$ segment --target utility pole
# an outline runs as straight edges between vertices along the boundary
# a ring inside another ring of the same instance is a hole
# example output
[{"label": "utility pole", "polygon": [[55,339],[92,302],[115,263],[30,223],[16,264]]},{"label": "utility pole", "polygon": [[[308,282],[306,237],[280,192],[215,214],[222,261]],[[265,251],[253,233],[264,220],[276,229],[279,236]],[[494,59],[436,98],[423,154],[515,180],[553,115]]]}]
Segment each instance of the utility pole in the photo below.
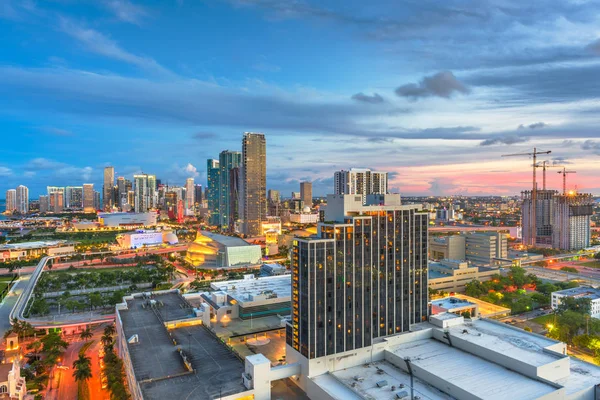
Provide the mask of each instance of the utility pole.
[{"label": "utility pole", "polygon": [[535,247],[536,243],[537,234],[536,223],[536,219],[537,215],[536,212],[537,190],[536,176],[537,160],[537,155],[544,154],[550,154],[552,151],[537,151],[537,147],[536,149],[535,146],[532,153],[522,153],[502,155],[502,157],[521,156],[533,156],[533,173],[531,199],[530,216],[529,227],[530,225],[529,236],[528,241],[531,246]]}]

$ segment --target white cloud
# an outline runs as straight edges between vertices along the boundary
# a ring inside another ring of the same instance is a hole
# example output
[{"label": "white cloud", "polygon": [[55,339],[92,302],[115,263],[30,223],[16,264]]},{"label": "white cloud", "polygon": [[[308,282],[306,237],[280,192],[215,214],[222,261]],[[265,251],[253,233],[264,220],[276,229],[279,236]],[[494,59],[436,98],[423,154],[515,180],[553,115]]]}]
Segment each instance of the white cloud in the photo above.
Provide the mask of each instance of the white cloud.
[{"label": "white cloud", "polygon": [[134,4],[126,0],[113,0],[106,3],[107,6],[120,20],[138,25],[140,24],[142,19],[148,15],[148,12],[143,7]]}]

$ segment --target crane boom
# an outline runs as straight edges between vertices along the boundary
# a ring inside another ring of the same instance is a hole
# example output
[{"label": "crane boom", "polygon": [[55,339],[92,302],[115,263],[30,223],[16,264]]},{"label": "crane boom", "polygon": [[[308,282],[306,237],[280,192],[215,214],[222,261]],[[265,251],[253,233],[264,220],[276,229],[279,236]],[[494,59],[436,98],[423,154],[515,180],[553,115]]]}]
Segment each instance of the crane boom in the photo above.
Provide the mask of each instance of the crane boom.
[{"label": "crane boom", "polygon": [[537,215],[536,211],[537,195],[536,170],[537,159],[537,155],[546,154],[550,154],[552,151],[537,151],[537,148],[533,148],[533,152],[523,153],[519,153],[502,155],[502,157],[525,156],[533,156],[533,186],[531,194],[531,202],[529,224],[530,227],[529,232],[529,236],[527,239],[529,245],[534,246],[537,244],[537,236],[536,219]]},{"label": "crane boom", "polygon": [[572,173],[576,173],[576,171],[567,171],[565,166],[564,168],[563,166],[563,171],[558,171],[559,174],[562,174],[563,178],[563,195],[566,195],[566,175]]}]

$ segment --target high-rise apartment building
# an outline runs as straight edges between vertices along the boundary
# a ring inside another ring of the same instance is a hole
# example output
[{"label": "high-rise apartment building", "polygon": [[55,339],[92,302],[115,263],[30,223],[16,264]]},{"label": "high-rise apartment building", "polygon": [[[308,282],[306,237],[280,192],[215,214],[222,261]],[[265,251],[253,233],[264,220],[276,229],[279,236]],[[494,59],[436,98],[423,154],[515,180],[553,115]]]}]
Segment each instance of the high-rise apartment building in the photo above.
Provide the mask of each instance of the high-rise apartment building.
[{"label": "high-rise apartment building", "polygon": [[218,225],[220,221],[219,210],[219,191],[220,175],[219,160],[209,159],[207,161],[207,199],[209,214],[208,224],[213,225]]},{"label": "high-rise apartment building", "polygon": [[42,213],[47,213],[49,210],[49,197],[46,195],[40,195],[39,198],[39,212]]},{"label": "high-rise apartment building", "polygon": [[188,178],[186,181],[185,190],[186,188],[185,203],[185,207],[190,210],[194,209],[195,203],[195,193],[196,195],[194,184],[194,178]]},{"label": "high-rise apartment building", "polygon": [[572,250],[578,250],[590,247],[591,237],[591,218],[593,214],[593,210],[594,200],[592,194],[586,194],[570,192],[564,195],[557,195],[554,197],[553,218],[553,226],[552,247],[557,249]]},{"label": "high-rise apartment building", "polygon": [[582,249],[590,246],[591,238],[590,228],[593,211],[593,199],[591,195],[572,192],[562,195],[557,191],[553,190],[536,190],[535,223],[535,234],[531,230],[532,206],[532,196],[531,191],[522,191],[522,220],[523,244],[541,247],[551,247],[557,249],[571,250]]},{"label": "high-rise apartment building", "polygon": [[111,211],[114,205],[114,194],[115,176],[114,167],[109,166],[104,168],[103,194],[103,207],[104,211]]},{"label": "high-rise apartment building", "polygon": [[300,198],[303,202],[304,206],[308,206],[308,207],[312,208],[313,202],[312,187],[312,183],[310,182],[301,182],[300,185]]},{"label": "high-rise apartment building", "polygon": [[6,212],[8,213],[12,213],[16,211],[17,209],[17,205],[16,190],[14,189],[8,189],[6,193]]},{"label": "high-rise apartment building", "polygon": [[[120,210],[125,210],[128,203],[127,198],[127,194],[130,189],[131,191],[131,182],[123,177],[117,177],[116,194],[116,205]],[[128,186],[129,183],[129,188]]]},{"label": "high-rise apartment building", "polygon": [[96,210],[100,210],[102,205],[101,198],[101,193],[98,191],[94,191],[94,207]]},{"label": "high-rise apartment building", "polygon": [[56,212],[52,210],[53,206],[52,205],[54,201],[53,198],[56,197],[52,195],[55,193],[58,192],[62,193],[63,199],[61,203],[62,205],[61,212],[63,207],[64,209],[64,205],[66,202],[64,197],[65,195],[65,188],[61,187],[47,186],[47,193],[49,201],[49,211],[51,211]]},{"label": "high-rise apartment building", "polygon": [[243,137],[242,144],[242,162],[241,173],[240,202],[239,206],[240,210],[240,216],[242,220],[242,232],[249,236],[257,236],[261,234],[261,225],[263,220],[266,220],[267,213],[266,192],[266,140],[264,134],[246,132]]},{"label": "high-rise apartment building", "polygon": [[361,195],[328,195],[324,223],[319,223],[317,237],[297,238],[293,241],[292,258],[292,317],[286,329],[286,343],[306,358],[312,359],[372,346],[374,339],[408,331],[411,324],[428,320],[428,213],[422,211],[420,205],[400,205],[400,195],[368,196],[365,206]]},{"label": "high-rise apartment building", "polygon": [[49,196],[49,211],[53,212],[54,213],[59,213],[63,211],[64,209],[64,193],[61,191],[53,191]]},{"label": "high-rise apartment building", "polygon": [[83,206],[84,212],[88,213],[93,212],[96,210],[95,204],[94,191],[94,185],[92,184],[84,184],[83,187]]},{"label": "high-rise apartment building", "polygon": [[229,172],[229,177],[230,181],[229,186],[230,190],[229,201],[229,205],[228,209],[229,213],[228,221],[229,225],[227,228],[229,232],[236,232],[236,223],[239,219],[239,205],[240,195],[239,191],[240,185],[240,167],[235,167],[237,168],[232,168]]},{"label": "high-rise apartment building", "polygon": [[366,196],[370,194],[384,194],[388,193],[388,173],[386,172],[371,171],[370,169],[359,169],[353,168],[348,171],[343,170],[334,172],[334,194],[355,194],[362,195],[364,203],[366,200]]},{"label": "high-rise apartment building", "polygon": [[269,191],[268,189],[268,201],[275,203],[279,203],[281,201],[280,192],[277,190],[270,189]]},{"label": "high-rise apartment building", "polygon": [[134,209],[136,213],[146,212],[150,209],[156,207],[157,196],[156,195],[156,179],[155,175],[139,174],[134,176],[134,182],[135,200]]},{"label": "high-rise apartment building", "polygon": [[67,186],[65,189],[65,207],[68,209],[81,209],[83,206],[83,187],[79,186]]},{"label": "high-rise apartment building", "polygon": [[202,204],[203,198],[203,188],[201,184],[196,184],[194,187],[195,196],[194,194],[195,202],[195,204],[200,205]]},{"label": "high-rise apartment building", "polygon": [[228,230],[229,228],[232,210],[230,209],[232,192],[237,193],[237,188],[232,188],[230,173],[232,169],[240,167],[241,164],[242,152],[225,150],[219,154],[219,225],[222,230]]}]

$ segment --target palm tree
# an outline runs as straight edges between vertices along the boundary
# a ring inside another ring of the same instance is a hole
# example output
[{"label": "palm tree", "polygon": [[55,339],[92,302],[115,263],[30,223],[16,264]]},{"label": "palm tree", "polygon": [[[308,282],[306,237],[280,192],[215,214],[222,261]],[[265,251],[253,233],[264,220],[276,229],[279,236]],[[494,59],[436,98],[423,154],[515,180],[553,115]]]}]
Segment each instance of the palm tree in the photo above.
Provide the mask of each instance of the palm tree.
[{"label": "palm tree", "polygon": [[104,328],[104,334],[110,336],[114,335],[116,331],[115,330],[115,326],[112,324],[108,325]]},{"label": "palm tree", "polygon": [[80,337],[82,340],[86,340],[92,338],[93,336],[93,334],[91,330],[91,327],[88,326],[85,330],[80,333]]},{"label": "palm tree", "polygon": [[86,381],[92,377],[91,368],[91,361],[89,357],[85,356],[85,354],[79,354],[78,359],[73,362],[73,375],[76,381]]},{"label": "palm tree", "polygon": [[101,337],[101,341],[102,343],[105,347],[111,344],[112,344],[113,340],[111,335],[107,335],[105,334]]}]

